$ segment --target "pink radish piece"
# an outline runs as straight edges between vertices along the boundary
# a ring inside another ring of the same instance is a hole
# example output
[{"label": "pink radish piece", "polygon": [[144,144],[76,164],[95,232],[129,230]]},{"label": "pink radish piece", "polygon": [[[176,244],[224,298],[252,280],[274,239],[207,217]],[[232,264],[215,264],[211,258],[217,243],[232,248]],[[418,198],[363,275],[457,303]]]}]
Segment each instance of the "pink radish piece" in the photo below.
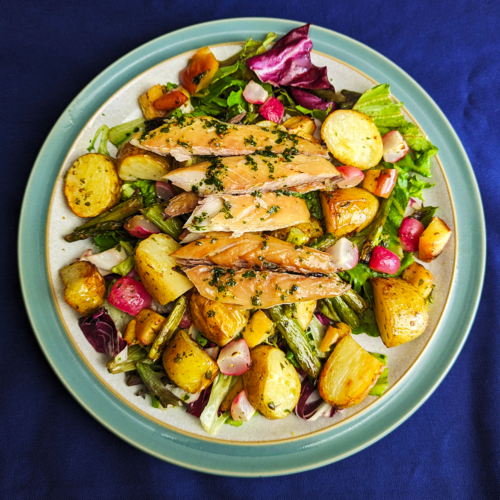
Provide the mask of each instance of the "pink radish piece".
[{"label": "pink radish piece", "polygon": [[410,252],[416,252],[419,247],[419,238],[425,229],[422,223],[414,218],[408,217],[403,220],[399,232],[400,243],[403,250]]},{"label": "pink radish piece", "polygon": [[276,123],[280,122],[283,116],[284,112],[284,107],[282,103],[275,97],[271,97],[260,107],[259,112],[266,120],[272,121]]},{"label": "pink radish piece", "polygon": [[254,414],[256,410],[250,403],[247,396],[246,390],[242,390],[234,399],[231,405],[231,417],[235,420],[240,420],[246,422],[250,420]]},{"label": "pink radish piece", "polygon": [[265,103],[269,96],[267,91],[260,85],[254,81],[250,81],[245,88],[243,92],[243,96],[247,102],[254,104],[261,104]]},{"label": "pink radish piece", "polygon": [[135,280],[126,276],[118,280],[112,287],[108,300],[110,304],[123,311],[135,317],[142,309],[150,307],[152,302],[152,297],[141,282]]},{"label": "pink radish piece", "polygon": [[128,233],[135,237],[142,239],[146,238],[152,234],[162,233],[161,231],[157,226],[141,215],[136,215],[129,220],[124,226]]},{"label": "pink radish piece", "polygon": [[231,342],[221,350],[217,362],[221,372],[225,375],[241,375],[249,369],[251,362],[250,352],[247,344],[244,339]]},{"label": "pink radish piece", "polygon": [[383,157],[386,162],[394,163],[400,160],[405,157],[409,150],[409,148],[406,142],[400,132],[396,131],[391,131],[382,138],[383,142]]},{"label": "pink radish piece", "polygon": [[359,251],[357,245],[353,243],[346,238],[340,238],[335,244],[327,249],[326,253],[330,254],[339,268],[339,270],[346,270],[354,268],[357,264],[359,259]]},{"label": "pink radish piece", "polygon": [[376,246],[373,251],[372,256],[369,263],[369,267],[375,271],[387,274],[394,275],[399,269],[400,265],[400,261],[399,257],[392,252],[381,246]]},{"label": "pink radish piece", "polygon": [[179,324],[179,327],[182,329],[191,327],[192,321],[191,315],[189,309],[188,309],[183,316]]},{"label": "pink radish piece", "polygon": [[349,166],[340,166],[336,169],[344,176],[344,180],[337,183],[338,188],[350,188],[355,186],[362,182],[364,178],[363,172],[359,169],[355,167]]}]

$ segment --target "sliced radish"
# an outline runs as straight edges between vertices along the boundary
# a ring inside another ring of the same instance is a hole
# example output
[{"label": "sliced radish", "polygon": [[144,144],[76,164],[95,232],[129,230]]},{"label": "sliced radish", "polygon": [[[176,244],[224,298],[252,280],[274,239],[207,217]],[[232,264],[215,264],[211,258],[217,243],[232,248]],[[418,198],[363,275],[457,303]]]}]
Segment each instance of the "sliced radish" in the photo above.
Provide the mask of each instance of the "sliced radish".
[{"label": "sliced radish", "polygon": [[246,390],[242,390],[234,399],[231,405],[231,417],[235,420],[240,420],[246,422],[250,420],[255,413],[255,409],[250,403],[247,395]]},{"label": "sliced radish", "polygon": [[136,316],[142,309],[150,307],[153,299],[142,283],[131,278],[127,277],[121,277],[113,286],[109,295],[108,300],[110,304],[132,316]]},{"label": "sliced radish", "polygon": [[399,232],[400,243],[403,250],[410,252],[417,252],[419,245],[419,238],[425,229],[422,223],[414,218],[408,217],[403,220]]},{"label": "sliced radish", "polygon": [[385,248],[381,246],[376,246],[373,251],[372,256],[369,263],[369,267],[375,271],[388,274],[393,275],[399,270],[400,265],[400,261],[399,257],[392,252]]},{"label": "sliced radish", "polygon": [[284,107],[282,103],[275,97],[271,97],[260,107],[259,112],[265,119],[279,124],[284,114]]},{"label": "sliced radish", "polygon": [[343,175],[344,179],[336,184],[340,188],[350,188],[355,186],[362,182],[365,176],[361,170],[355,167],[349,166],[340,166],[336,169]]},{"label": "sliced radish", "polygon": [[247,344],[244,339],[231,342],[221,350],[217,362],[221,372],[225,375],[241,375],[249,369],[251,362],[250,352]]},{"label": "sliced radish", "polygon": [[128,255],[123,246],[119,245],[110,249],[100,253],[87,256],[83,259],[90,262],[100,269],[106,271],[111,271],[113,267],[117,266],[127,259]]},{"label": "sliced radish", "polygon": [[260,85],[254,81],[250,81],[245,88],[243,92],[243,96],[247,102],[254,104],[264,104],[269,96],[267,91]]},{"label": "sliced radish", "polygon": [[161,233],[161,230],[154,224],[147,219],[142,215],[136,215],[129,220],[124,226],[124,227],[131,235],[136,237],[142,239],[146,238],[152,234]]},{"label": "sliced radish", "polygon": [[332,256],[340,271],[351,269],[357,265],[359,258],[359,251],[357,245],[345,238],[340,238],[334,245],[326,249],[326,253]]},{"label": "sliced radish", "polygon": [[406,142],[400,132],[396,131],[391,131],[385,135],[382,139],[383,143],[383,157],[386,162],[394,163],[402,159],[409,152],[409,148]]}]

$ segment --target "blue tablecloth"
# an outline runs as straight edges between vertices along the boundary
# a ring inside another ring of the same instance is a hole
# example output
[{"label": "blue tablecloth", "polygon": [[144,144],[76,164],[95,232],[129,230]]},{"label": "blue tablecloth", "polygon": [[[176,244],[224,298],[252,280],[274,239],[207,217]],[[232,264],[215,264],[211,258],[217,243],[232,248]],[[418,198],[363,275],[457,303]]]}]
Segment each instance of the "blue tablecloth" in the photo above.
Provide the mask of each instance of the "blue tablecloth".
[{"label": "blue tablecloth", "polygon": [[[417,499],[500,498],[500,311],[499,256],[495,246],[500,245],[499,163],[500,155],[500,4],[494,0],[477,2],[454,0],[401,2],[392,0],[352,1],[255,1],[249,4],[225,0],[214,2],[159,1],[83,2],[57,0],[44,2],[10,1],[1,2],[0,29],[0,107],[3,125],[1,150],[2,282],[0,289],[1,332],[0,365],[1,396],[0,415],[0,497],[5,499],[196,498],[230,499],[235,498],[386,498]],[[286,477],[248,480],[216,477],[182,469],[142,453],[110,433],[81,408],[55,376],[37,344],[24,310],[16,268],[16,230],[24,188],[38,151],[55,121],[76,94],[109,64],[136,47],[167,32],[200,22],[239,16],[280,17],[314,23],[358,39],[398,64],[426,89],[449,118],[462,141],[474,167],[482,194],[488,228],[489,258],[483,299],[471,335],[451,372],[422,408],[391,434],[365,450],[345,460],[320,469]]]}]

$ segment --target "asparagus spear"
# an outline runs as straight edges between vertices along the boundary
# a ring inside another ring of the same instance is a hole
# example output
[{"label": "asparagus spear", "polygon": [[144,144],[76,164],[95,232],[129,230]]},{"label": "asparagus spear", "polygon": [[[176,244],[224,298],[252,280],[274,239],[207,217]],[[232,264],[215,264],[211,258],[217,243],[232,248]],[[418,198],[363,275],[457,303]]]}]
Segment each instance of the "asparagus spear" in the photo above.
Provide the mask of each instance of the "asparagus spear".
[{"label": "asparagus spear", "polygon": [[159,359],[162,352],[165,347],[177,328],[187,308],[187,299],[183,294],[177,301],[174,307],[161,330],[157,335],[149,352],[149,358],[155,362]]},{"label": "asparagus spear", "polygon": [[182,401],[163,385],[161,379],[166,373],[155,371],[154,367],[155,365],[145,362],[140,362],[135,366],[141,378],[148,390],[156,396],[163,407],[166,408],[170,405],[174,406],[178,406],[182,405]]},{"label": "asparagus spear", "polygon": [[317,238],[310,243],[305,246],[322,251],[324,251],[325,250],[334,244],[336,240],[336,238],[332,233],[328,233],[318,238]]},{"label": "asparagus spear", "polygon": [[176,217],[164,220],[163,216],[164,212],[164,208],[160,205],[156,203],[148,207],[141,210],[141,212],[147,219],[153,223],[163,232],[169,235],[178,241],[179,237],[183,230],[182,227],[182,222]]},{"label": "asparagus spear", "polygon": [[359,319],[355,312],[344,302],[340,296],[325,299],[335,310],[342,322],[346,323],[351,329],[356,328],[360,323]]},{"label": "asparagus spear", "polygon": [[371,225],[371,228],[366,240],[361,250],[359,261],[368,264],[370,260],[372,251],[379,244],[382,234],[382,232],[394,198],[394,188],[389,197],[382,202],[376,216]]},{"label": "asparagus spear", "polygon": [[143,200],[141,195],[132,197],[128,200],[121,203],[78,227],[70,234],[64,237],[65,241],[72,242],[77,241],[113,230],[119,229],[124,223],[124,219],[138,212],[143,206]]},{"label": "asparagus spear", "polygon": [[113,359],[109,362],[107,364],[108,371],[113,374],[131,371],[135,370],[137,362],[144,360],[147,356],[147,352],[137,344],[128,348],[127,359],[123,362],[118,362]]},{"label": "asparagus spear", "polygon": [[275,306],[269,309],[272,318],[277,324],[278,328],[285,339],[288,345],[294,354],[297,361],[303,370],[314,378],[317,378],[321,369],[321,363],[311,348],[303,330],[295,319],[288,319],[280,306]]},{"label": "asparagus spear", "polygon": [[318,305],[320,312],[333,321],[338,322],[340,322],[340,318],[331,304],[324,300],[319,300]]},{"label": "asparagus spear", "polygon": [[352,289],[350,289],[341,296],[348,306],[356,312],[356,313],[361,314],[370,307],[369,303],[362,297],[356,292]]}]

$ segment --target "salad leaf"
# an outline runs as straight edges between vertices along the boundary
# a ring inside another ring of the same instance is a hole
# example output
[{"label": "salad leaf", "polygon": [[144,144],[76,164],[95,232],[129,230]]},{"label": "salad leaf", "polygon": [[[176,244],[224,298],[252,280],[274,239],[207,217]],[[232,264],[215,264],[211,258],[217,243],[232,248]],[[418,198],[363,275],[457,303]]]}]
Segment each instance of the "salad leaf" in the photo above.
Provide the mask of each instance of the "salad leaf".
[{"label": "salad leaf", "polygon": [[367,309],[362,315],[360,325],[352,330],[352,333],[356,335],[364,333],[372,337],[379,337],[380,333],[375,319],[375,315],[373,309]]},{"label": "salad leaf", "polygon": [[326,357],[326,354],[320,350],[321,343],[326,333],[328,327],[324,325],[319,321],[314,314],[311,320],[305,331],[305,333],[313,347],[314,347],[315,353],[318,357],[322,358]]},{"label": "salad leaf", "polygon": [[212,434],[216,434],[227,418],[227,415],[217,416],[220,405],[227,394],[236,381],[236,377],[228,376],[219,373],[214,381],[212,385],[212,389],[209,400],[200,417],[201,424],[207,433]]},{"label": "salad leaf", "polygon": [[355,291],[359,293],[363,286],[372,275],[372,271],[367,265],[362,263],[358,263],[355,267],[349,270],[343,271],[337,274],[344,280],[351,284]]},{"label": "salad leaf", "polygon": [[107,250],[112,248],[117,245],[123,240],[127,238],[127,234],[125,231],[118,230],[114,231],[110,231],[94,236],[94,242],[98,248],[101,253]]},{"label": "salad leaf", "polygon": [[434,207],[430,206],[428,207],[424,207],[414,213],[412,216],[421,222],[425,228],[427,227],[436,213],[438,209],[438,207]]},{"label": "salad leaf", "polygon": [[93,151],[97,140],[100,134],[101,135],[101,139],[98,146],[97,151],[98,154],[102,154],[110,156],[107,147],[108,138],[110,130],[107,125],[102,125],[97,131],[87,150],[89,153]]},{"label": "salad leaf", "polygon": [[97,352],[107,354],[112,357],[117,356],[128,344],[119,335],[114,322],[107,312],[106,308],[102,307],[93,314],[87,317],[80,318],[78,321],[80,328],[89,342]]},{"label": "salad leaf", "polygon": [[140,118],[126,123],[115,126],[110,129],[108,138],[111,143],[118,148],[128,141],[133,134],[139,131],[145,131],[145,118]]},{"label": "salad leaf", "polygon": [[243,423],[243,421],[241,420],[234,420],[231,416],[229,411],[223,413],[223,415],[227,415],[227,417],[224,423],[227,424],[237,427],[241,426]]},{"label": "salad leaf", "polygon": [[284,36],[275,44],[273,48],[262,54],[253,56],[247,60],[247,66],[254,71],[262,82],[271,84],[276,86],[281,85],[312,89],[328,89],[332,87],[328,79],[327,68],[315,66],[311,61],[310,55],[313,44],[308,35],[310,23],[291,31]]},{"label": "salad leaf", "polygon": [[406,121],[401,110],[403,103],[401,102],[396,103],[391,99],[390,88],[389,84],[381,84],[370,89],[364,92],[352,109],[363,113],[371,117],[381,134],[384,135],[392,129],[400,127],[406,124]]},{"label": "salad leaf", "polygon": [[414,198],[418,198],[423,201],[424,201],[422,193],[424,189],[427,189],[435,185],[435,183],[428,183],[424,181],[420,180],[415,176],[414,176],[409,179],[409,187],[408,191],[410,197]]},{"label": "salad leaf", "polygon": [[227,99],[227,106],[231,107],[237,105],[243,106],[247,103],[246,102],[243,96],[243,89],[241,88],[237,91],[232,91],[231,93]]},{"label": "salad leaf", "polygon": [[376,358],[378,360],[386,366],[387,364],[388,356],[384,354],[380,353],[377,353],[369,352],[369,354]]},{"label": "salad leaf", "polygon": [[[385,368],[381,375],[379,377],[375,385],[374,385],[369,393],[369,395],[381,397],[388,388],[388,378],[389,368]],[[375,354],[373,353],[369,353],[373,355]]]},{"label": "salad leaf", "polygon": [[308,92],[294,88],[295,87],[290,87],[288,90],[290,94],[293,99],[298,105],[311,111],[314,110],[331,111],[335,110],[335,103],[326,101]]},{"label": "salad leaf", "polygon": [[120,359],[120,354],[107,363],[107,367],[109,372],[113,374],[134,371],[136,367],[137,362],[145,360],[147,357],[147,351],[138,345],[134,345],[127,348],[127,357],[124,359]]},{"label": "salad leaf", "polygon": [[151,180],[138,179],[137,181],[132,182],[126,181],[122,186],[122,192],[121,197],[123,201],[130,199],[138,189],[140,191],[143,197],[143,202],[145,207],[153,205],[156,201],[156,188],[155,186],[156,182]]},{"label": "salad leaf", "polygon": [[321,208],[321,204],[318,191],[312,191],[301,196],[305,200],[309,211],[312,216],[320,220],[324,219],[323,218],[323,213]]}]

